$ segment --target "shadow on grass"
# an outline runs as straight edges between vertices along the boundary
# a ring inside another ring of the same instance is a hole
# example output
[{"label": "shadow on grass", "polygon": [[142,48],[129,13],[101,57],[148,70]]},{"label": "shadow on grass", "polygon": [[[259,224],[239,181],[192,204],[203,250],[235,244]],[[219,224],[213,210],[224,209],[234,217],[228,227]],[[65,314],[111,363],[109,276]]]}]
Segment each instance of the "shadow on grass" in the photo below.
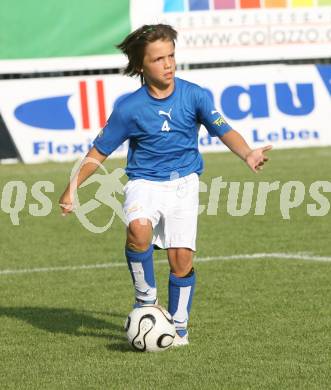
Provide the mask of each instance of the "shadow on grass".
[{"label": "shadow on grass", "polygon": [[[123,324],[125,317],[123,314],[114,312],[108,313],[104,312],[82,311],[64,308],[28,307],[0,307],[0,317],[4,316],[21,320],[35,327],[48,332],[64,334],[81,337],[83,336],[104,338],[111,342],[105,347],[109,350],[118,351],[131,351],[125,336],[123,325],[119,325],[114,322],[114,317],[120,318]],[[109,317],[109,320],[97,318],[99,315]]]}]

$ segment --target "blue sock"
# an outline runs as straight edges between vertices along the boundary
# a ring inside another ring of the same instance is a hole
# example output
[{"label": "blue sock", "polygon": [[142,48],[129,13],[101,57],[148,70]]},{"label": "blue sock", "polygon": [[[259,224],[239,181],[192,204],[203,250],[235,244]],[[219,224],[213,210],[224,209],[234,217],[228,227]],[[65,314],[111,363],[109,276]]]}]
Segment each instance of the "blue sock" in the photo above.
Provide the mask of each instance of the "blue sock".
[{"label": "blue sock", "polygon": [[181,336],[184,336],[187,332],[187,326],[189,318],[195,286],[196,280],[194,269],[187,277],[177,277],[173,274],[171,272],[169,276],[168,295],[168,312],[172,315],[174,320],[177,333]]},{"label": "blue sock", "polygon": [[153,245],[151,245],[147,251],[143,252],[136,252],[126,248],[125,252],[129,269],[131,274],[133,283],[135,288],[135,296],[137,302],[146,303],[154,303],[156,300],[156,295],[157,293],[155,280],[154,276],[153,257]]}]

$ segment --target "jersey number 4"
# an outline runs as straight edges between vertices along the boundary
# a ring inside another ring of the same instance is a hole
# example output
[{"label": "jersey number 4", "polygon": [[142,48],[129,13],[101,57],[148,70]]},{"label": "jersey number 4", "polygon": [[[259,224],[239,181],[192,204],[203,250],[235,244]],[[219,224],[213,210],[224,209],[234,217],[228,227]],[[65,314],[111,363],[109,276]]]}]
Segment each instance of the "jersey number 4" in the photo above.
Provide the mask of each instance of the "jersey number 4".
[{"label": "jersey number 4", "polygon": [[166,119],[163,124],[161,130],[163,131],[167,131],[168,133],[171,129],[169,126],[168,122]]}]

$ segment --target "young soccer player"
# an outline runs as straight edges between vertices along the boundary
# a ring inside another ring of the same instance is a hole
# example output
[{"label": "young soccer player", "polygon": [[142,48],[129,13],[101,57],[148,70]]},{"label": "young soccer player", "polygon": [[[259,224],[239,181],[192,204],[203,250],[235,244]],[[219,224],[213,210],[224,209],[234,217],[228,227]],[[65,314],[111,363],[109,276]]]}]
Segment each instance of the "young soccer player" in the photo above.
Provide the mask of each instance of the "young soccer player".
[{"label": "young soccer player", "polygon": [[[232,129],[216,109],[206,91],[195,84],[175,77],[175,41],[178,33],[169,25],[159,24],[155,25],[145,25],[128,35],[118,46],[128,58],[128,64],[124,73],[133,76],[140,76],[143,86],[116,105],[106,125],[94,142],[94,146],[86,156],[102,163],[124,140],[129,140],[129,147],[126,172],[130,179],[124,189],[125,196],[124,211],[127,222],[127,236],[125,253],[135,289],[135,297],[136,305],[157,302],[157,292],[154,275],[153,262],[153,252],[155,247],[166,249],[170,268],[168,291],[168,309],[174,319],[176,328],[175,346],[188,344],[188,334],[187,327],[196,280],[193,264],[193,256],[195,249],[198,210],[199,176],[203,169],[203,161],[198,149],[198,134],[200,123],[206,127],[210,135],[219,137],[227,147],[245,161],[252,171],[257,172],[268,159],[264,153],[272,146],[252,150],[239,133]],[[98,163],[88,162],[83,164],[77,175],[77,181],[68,185],[60,200],[61,209],[65,215],[73,210],[72,192],[97,169]]]}]

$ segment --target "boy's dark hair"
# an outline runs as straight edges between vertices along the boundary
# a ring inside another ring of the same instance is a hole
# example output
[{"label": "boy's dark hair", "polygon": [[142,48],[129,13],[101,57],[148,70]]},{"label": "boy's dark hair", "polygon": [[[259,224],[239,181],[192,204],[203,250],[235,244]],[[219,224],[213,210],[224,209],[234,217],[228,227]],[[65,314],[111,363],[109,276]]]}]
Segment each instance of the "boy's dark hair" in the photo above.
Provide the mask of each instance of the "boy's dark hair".
[{"label": "boy's dark hair", "polygon": [[157,24],[153,25],[144,25],[138,29],[129,34],[121,43],[116,46],[118,48],[127,56],[129,61],[127,66],[124,70],[124,74],[131,76],[140,75],[142,84],[143,82],[143,75],[141,74],[141,70],[143,63],[145,48],[148,44],[157,40],[167,40],[172,41],[174,45],[177,38],[177,31],[169,25],[161,24]]}]

